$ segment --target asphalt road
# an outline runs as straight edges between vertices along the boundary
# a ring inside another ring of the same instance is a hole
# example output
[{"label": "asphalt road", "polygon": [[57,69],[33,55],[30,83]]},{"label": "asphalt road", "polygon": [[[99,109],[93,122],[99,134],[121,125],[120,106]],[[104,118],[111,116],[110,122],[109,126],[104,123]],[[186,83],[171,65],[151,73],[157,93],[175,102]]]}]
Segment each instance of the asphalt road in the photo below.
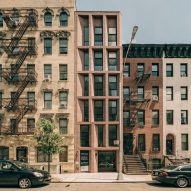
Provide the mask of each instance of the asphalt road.
[{"label": "asphalt road", "polygon": [[[7,187],[9,186],[4,187],[0,186],[0,191],[34,191],[32,190],[37,191],[181,191],[182,189],[174,187],[174,186],[165,185],[158,183],[52,183],[49,185],[36,187],[28,189],[20,189],[16,187]],[[182,190],[186,191],[190,191],[191,189],[191,187],[189,187]]]}]

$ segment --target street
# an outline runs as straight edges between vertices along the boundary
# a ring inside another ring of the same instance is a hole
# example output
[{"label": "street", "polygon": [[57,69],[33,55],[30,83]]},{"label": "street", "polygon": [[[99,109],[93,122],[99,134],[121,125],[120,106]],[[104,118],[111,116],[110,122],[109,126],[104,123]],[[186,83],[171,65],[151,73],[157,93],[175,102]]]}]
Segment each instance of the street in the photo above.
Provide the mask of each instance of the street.
[{"label": "street", "polygon": [[[165,185],[158,183],[51,183],[50,185],[34,187],[35,188],[25,189],[28,191],[33,191],[31,190],[38,191],[105,191],[131,191],[176,191],[180,191],[181,189],[173,186]],[[7,187],[9,186],[3,187],[1,185],[0,190],[1,191],[20,191],[22,190],[16,187]],[[186,188],[185,187],[184,191],[190,191],[190,187]]]}]

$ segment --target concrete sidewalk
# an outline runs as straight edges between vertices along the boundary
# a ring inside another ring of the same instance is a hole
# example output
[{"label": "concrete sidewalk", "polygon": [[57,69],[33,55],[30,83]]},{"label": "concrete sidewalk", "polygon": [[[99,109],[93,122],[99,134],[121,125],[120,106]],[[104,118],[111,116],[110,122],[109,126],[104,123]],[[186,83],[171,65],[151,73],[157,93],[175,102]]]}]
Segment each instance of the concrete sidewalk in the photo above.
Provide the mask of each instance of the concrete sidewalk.
[{"label": "concrete sidewalk", "polygon": [[123,175],[123,180],[117,180],[117,173],[69,173],[65,174],[52,174],[52,181],[50,182],[58,183],[62,182],[65,183],[76,183],[85,182],[83,183],[92,182],[103,182],[108,183],[115,182],[126,182],[130,183],[143,182],[152,182],[152,180],[151,175]]}]

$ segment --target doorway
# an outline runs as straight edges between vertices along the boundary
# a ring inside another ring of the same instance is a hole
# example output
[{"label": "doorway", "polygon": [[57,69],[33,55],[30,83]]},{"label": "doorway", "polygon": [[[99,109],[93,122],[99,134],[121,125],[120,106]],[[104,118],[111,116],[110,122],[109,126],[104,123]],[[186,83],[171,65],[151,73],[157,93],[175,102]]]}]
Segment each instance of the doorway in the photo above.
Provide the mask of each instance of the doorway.
[{"label": "doorway", "polygon": [[123,140],[124,154],[125,155],[132,155],[133,153],[133,134],[131,133],[127,133],[129,134],[124,134]]},{"label": "doorway", "polygon": [[166,138],[166,154],[169,155],[174,155],[174,136],[172,134],[168,134]]}]

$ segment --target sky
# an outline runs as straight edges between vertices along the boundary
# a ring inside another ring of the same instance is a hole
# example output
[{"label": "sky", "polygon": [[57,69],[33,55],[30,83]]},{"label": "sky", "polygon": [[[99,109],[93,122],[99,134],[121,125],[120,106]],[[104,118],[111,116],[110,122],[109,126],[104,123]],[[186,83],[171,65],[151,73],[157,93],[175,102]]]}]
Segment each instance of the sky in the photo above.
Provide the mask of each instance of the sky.
[{"label": "sky", "polygon": [[137,31],[135,42],[138,43],[184,43],[191,44],[191,0],[77,0],[77,10],[80,11],[112,11],[110,10],[119,11],[122,13],[122,19],[123,43],[128,43],[131,37],[131,33],[133,26],[137,25],[139,28],[138,33]]}]

